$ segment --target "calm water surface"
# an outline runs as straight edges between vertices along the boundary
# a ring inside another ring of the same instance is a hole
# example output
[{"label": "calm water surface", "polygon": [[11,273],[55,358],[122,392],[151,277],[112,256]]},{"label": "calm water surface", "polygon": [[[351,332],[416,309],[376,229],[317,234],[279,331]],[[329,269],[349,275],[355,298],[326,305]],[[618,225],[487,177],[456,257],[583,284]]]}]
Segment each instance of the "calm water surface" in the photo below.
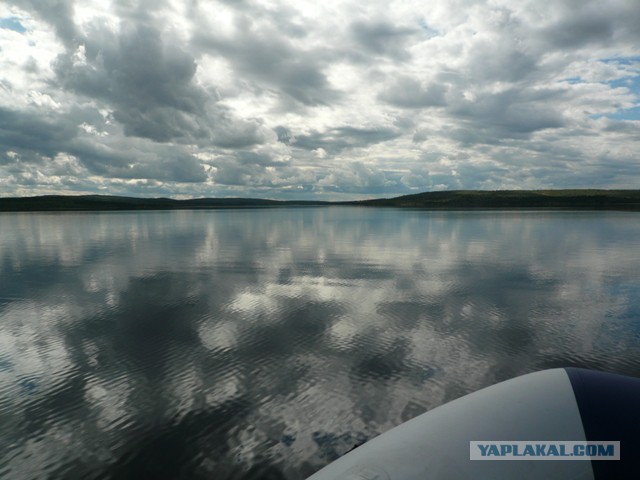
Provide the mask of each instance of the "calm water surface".
[{"label": "calm water surface", "polygon": [[328,208],[106,213],[0,214],[0,477],[8,479],[115,478],[302,479],[353,447],[408,419],[462,395],[516,375],[557,366],[581,366],[640,376],[640,214],[618,212],[439,212],[346,208]]}]

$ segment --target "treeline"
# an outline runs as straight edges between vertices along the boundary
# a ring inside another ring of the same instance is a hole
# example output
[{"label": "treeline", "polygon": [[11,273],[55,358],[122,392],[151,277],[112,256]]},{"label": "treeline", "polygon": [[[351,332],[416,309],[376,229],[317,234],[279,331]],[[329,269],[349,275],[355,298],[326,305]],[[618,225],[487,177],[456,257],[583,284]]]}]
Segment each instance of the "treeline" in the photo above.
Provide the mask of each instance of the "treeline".
[{"label": "treeline", "polygon": [[282,201],[247,198],[208,198],[181,200],[166,198],[146,198],[92,195],[68,196],[60,195],[0,198],[0,211],[87,211],[110,210],[154,210],[231,208],[340,205],[419,208],[434,209],[480,209],[503,208],[547,208],[640,210],[640,190],[509,190],[487,191],[462,190],[456,191],[428,192],[391,198],[344,202],[298,201]]},{"label": "treeline", "polygon": [[487,191],[462,190],[456,191],[429,192],[403,196],[389,199],[375,199],[349,203],[366,206],[386,206],[442,209],[451,208],[463,208],[467,209],[482,208],[549,208],[588,209],[625,209],[640,210],[640,190],[509,190]]},{"label": "treeline", "polygon": [[266,207],[300,205],[315,205],[324,204],[324,202],[286,201],[278,201],[262,199],[242,198],[210,198],[179,200],[167,198],[146,198],[111,196],[91,195],[67,196],[63,195],[49,195],[45,196],[0,198],[0,211],[84,211],[115,210],[158,210],[191,209],[231,208],[254,207]]}]

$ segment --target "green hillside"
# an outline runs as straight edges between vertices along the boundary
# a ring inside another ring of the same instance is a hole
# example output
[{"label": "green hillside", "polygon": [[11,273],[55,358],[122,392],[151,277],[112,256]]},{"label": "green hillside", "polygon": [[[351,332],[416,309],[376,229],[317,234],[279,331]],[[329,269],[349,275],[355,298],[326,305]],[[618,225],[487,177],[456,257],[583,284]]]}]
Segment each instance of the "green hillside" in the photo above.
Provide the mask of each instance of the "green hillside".
[{"label": "green hillside", "polygon": [[430,192],[402,196],[394,198],[346,202],[282,201],[246,198],[207,198],[183,200],[164,198],[143,198],[95,195],[69,196],[45,196],[0,198],[0,211],[76,211],[200,209],[336,205],[402,207],[437,209],[480,209],[503,208],[544,208],[640,210],[640,190],[588,190],[517,190],[481,191],[469,190]]},{"label": "green hillside", "polygon": [[157,210],[190,209],[225,208],[288,206],[303,205],[312,205],[325,204],[322,202],[286,202],[262,199],[240,198],[209,198],[182,200],[177,200],[166,198],[145,198],[91,195],[72,196],[55,195],[51,196],[21,197],[0,198],[0,211],[89,211],[112,210]]},{"label": "green hillside", "polygon": [[589,209],[640,209],[640,190],[515,190],[483,191],[468,190],[433,192],[428,192],[387,199],[375,199],[349,203],[356,205],[373,206],[417,207],[424,208],[566,208]]}]

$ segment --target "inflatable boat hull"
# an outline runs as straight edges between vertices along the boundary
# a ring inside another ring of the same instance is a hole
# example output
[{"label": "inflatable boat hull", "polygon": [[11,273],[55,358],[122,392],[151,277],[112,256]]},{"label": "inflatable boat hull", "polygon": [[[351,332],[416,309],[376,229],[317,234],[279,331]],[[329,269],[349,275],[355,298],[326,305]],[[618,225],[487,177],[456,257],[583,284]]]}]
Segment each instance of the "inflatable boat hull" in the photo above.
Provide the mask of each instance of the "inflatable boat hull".
[{"label": "inflatable boat hull", "polygon": [[[531,479],[584,480],[640,478],[640,439],[640,379],[580,369],[569,368],[542,371],[515,378],[481,390],[446,404],[413,419],[383,434],[355,449],[313,475],[309,480],[390,480]],[[482,461],[471,460],[472,446],[473,442],[502,442],[512,444],[519,442],[619,442],[616,448],[619,460],[613,458],[552,461],[555,457],[499,461],[500,456]]]}]

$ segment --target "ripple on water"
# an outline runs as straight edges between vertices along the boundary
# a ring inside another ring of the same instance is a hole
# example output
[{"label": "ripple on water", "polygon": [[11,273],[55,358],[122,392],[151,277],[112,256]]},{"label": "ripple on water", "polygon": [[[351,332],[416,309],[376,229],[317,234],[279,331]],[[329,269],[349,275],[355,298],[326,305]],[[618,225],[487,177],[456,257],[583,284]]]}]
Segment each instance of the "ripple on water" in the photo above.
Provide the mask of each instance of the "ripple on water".
[{"label": "ripple on water", "polygon": [[359,443],[440,404],[503,379],[531,371],[569,365],[640,375],[638,256],[639,223],[604,212],[573,216],[569,213],[520,214],[428,212],[348,208],[139,213],[88,215],[11,217],[11,235],[0,235],[0,240],[0,376],[0,477],[9,479],[38,478],[140,478],[301,479]]}]

